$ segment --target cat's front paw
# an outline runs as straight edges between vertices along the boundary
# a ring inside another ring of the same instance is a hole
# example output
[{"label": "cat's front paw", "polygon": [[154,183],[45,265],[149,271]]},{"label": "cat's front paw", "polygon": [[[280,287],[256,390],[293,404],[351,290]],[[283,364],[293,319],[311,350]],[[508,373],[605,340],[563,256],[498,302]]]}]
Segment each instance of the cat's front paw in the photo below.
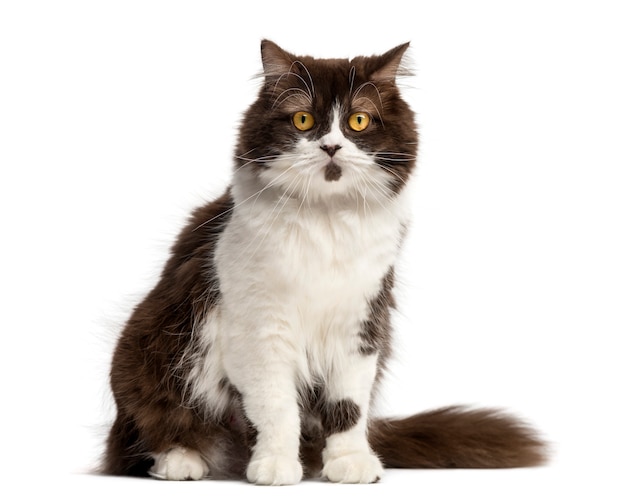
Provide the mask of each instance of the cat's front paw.
[{"label": "cat's front paw", "polygon": [[323,467],[322,475],[330,481],[340,483],[371,483],[376,482],[382,477],[383,471],[383,467],[380,461],[375,455],[365,452],[356,452],[327,459]]},{"label": "cat's front paw", "polygon": [[302,479],[303,471],[302,467],[298,460],[285,456],[268,456],[259,458],[253,457],[248,466],[247,471],[247,479],[252,483],[262,485],[290,485],[297,484]]},{"label": "cat's front paw", "polygon": [[199,480],[206,477],[209,472],[208,466],[197,451],[180,447],[175,447],[164,453],[155,455],[155,462],[149,473],[153,477],[166,480]]}]

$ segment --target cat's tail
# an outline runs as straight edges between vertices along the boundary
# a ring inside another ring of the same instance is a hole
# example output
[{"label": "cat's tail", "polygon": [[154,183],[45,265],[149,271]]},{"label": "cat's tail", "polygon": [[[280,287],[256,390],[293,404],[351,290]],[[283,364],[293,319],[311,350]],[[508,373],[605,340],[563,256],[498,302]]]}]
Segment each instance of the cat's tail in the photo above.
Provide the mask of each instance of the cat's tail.
[{"label": "cat's tail", "polygon": [[372,448],[379,456],[386,467],[395,468],[507,468],[537,466],[547,462],[547,450],[545,442],[541,440],[534,430],[516,418],[493,409],[471,409],[463,407],[449,407],[431,411],[400,419],[374,419],[370,425],[369,440]]}]

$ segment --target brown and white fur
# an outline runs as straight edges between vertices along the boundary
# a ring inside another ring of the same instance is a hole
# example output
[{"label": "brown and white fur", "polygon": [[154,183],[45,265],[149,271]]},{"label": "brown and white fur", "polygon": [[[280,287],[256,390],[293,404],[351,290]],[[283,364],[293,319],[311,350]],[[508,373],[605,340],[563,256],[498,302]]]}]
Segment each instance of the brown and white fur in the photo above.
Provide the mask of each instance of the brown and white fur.
[{"label": "brown and white fur", "polygon": [[[269,485],[296,484],[305,475],[337,482],[370,483],[382,477],[384,467],[505,467],[538,465],[543,459],[543,445],[525,425],[496,411],[452,407],[401,419],[374,419],[368,413],[391,350],[390,314],[393,307],[394,267],[410,217],[406,184],[415,166],[418,137],[413,114],[395,84],[408,43],[379,56],[327,60],[293,56],[270,41],[262,41],[263,81],[258,97],[242,119],[232,182],[223,196],[196,210],[174,245],[159,282],[134,311],[119,340],[112,360],[111,383],[118,413],[108,439],[103,471],[110,474],[149,475],[162,479],[247,478],[250,482]],[[367,127],[356,131],[350,124],[355,112]],[[302,129],[301,111],[315,123]]]}]

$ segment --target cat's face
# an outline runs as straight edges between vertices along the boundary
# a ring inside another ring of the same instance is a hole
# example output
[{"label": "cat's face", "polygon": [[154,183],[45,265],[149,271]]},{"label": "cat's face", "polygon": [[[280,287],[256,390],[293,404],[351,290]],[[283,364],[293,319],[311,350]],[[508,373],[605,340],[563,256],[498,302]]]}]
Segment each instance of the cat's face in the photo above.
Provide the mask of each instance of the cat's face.
[{"label": "cat's face", "polygon": [[239,169],[253,172],[262,187],[288,197],[313,201],[339,197],[383,201],[401,190],[415,165],[417,134],[413,113],[400,96],[395,80],[402,57],[408,45],[400,46],[380,56],[355,58],[350,60],[297,57],[284,51],[270,41],[263,41],[262,48],[265,80],[258,98],[245,115],[242,123],[237,154]]}]

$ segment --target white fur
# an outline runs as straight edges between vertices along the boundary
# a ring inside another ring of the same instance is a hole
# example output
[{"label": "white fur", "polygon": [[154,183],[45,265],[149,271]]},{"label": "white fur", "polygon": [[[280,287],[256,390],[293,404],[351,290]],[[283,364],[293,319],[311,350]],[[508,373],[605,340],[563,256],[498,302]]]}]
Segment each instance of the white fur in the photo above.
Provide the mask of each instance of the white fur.
[{"label": "white fur", "polygon": [[180,447],[175,447],[166,452],[155,455],[155,462],[149,474],[156,478],[170,480],[199,480],[206,477],[209,472],[208,467],[198,452]]},{"label": "white fur", "polygon": [[203,405],[203,409],[207,414],[216,418],[220,417],[229,404],[230,398],[229,392],[221,384],[226,375],[222,362],[222,353],[218,336],[221,332],[219,310],[215,308],[205,319],[199,334],[200,351],[194,356],[195,360],[188,378],[188,385],[191,393],[189,398],[189,402]]},{"label": "white fur", "polygon": [[335,369],[327,386],[333,399],[349,398],[355,402],[363,412],[356,425],[347,431],[328,436],[323,454],[323,460],[324,466],[322,475],[333,482],[352,483],[368,483],[377,481],[382,475],[382,464],[370,449],[367,439],[367,412],[369,408],[372,386],[374,382],[377,368],[375,355],[365,356],[353,352],[346,356],[346,360],[341,368]]},{"label": "white fur", "polygon": [[[353,429],[330,436],[324,454],[326,478],[339,482],[371,482],[380,477],[382,468],[367,446],[366,423],[372,384],[376,373],[376,355],[364,356],[358,351],[359,332],[368,314],[368,302],[379,293],[381,282],[395,260],[408,214],[405,193],[390,194],[388,173],[374,164],[372,159],[344,137],[338,125],[338,110],[331,131],[318,141],[299,140],[295,153],[283,155],[259,174],[246,169],[236,172],[233,188],[235,210],[217,245],[215,260],[222,298],[219,306],[208,316],[201,334],[207,360],[197,362],[190,379],[193,398],[203,400],[209,410],[224,410],[225,396],[218,394],[218,383],[224,376],[241,392],[246,414],[257,430],[257,439],[247,473],[249,481],[269,485],[298,483],[303,473],[298,460],[300,428],[298,393],[303,385],[318,382],[324,383],[331,398],[351,398],[361,408],[361,419]],[[333,158],[342,169],[342,176],[336,181],[324,180],[324,167],[330,159],[320,145],[342,145]]]},{"label": "white fur", "polygon": [[345,483],[370,483],[378,481],[382,477],[383,471],[383,467],[380,461],[375,455],[370,452],[364,451],[346,451],[344,454],[332,457],[324,456],[324,466],[322,475],[332,482]]},{"label": "white fur", "polygon": [[[333,118],[329,132],[317,141],[310,141],[301,137],[293,151],[280,157],[271,164],[271,169],[261,171],[260,175],[262,186],[269,186],[275,190],[265,192],[284,194],[287,198],[306,199],[305,204],[321,201],[327,203],[334,199],[351,199],[354,204],[370,204],[372,199],[385,200],[390,174],[383,169],[372,165],[372,157],[361,150],[344,136],[339,126],[341,110],[336,106],[333,111]],[[340,180],[329,182],[324,179],[324,167],[329,161],[328,155],[320,146],[341,146],[332,159],[344,169]],[[243,195],[251,196],[261,189],[258,178],[251,173],[241,171],[236,180]]]}]

